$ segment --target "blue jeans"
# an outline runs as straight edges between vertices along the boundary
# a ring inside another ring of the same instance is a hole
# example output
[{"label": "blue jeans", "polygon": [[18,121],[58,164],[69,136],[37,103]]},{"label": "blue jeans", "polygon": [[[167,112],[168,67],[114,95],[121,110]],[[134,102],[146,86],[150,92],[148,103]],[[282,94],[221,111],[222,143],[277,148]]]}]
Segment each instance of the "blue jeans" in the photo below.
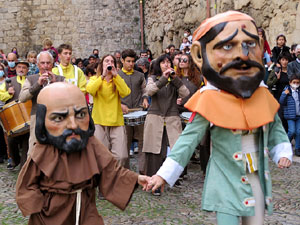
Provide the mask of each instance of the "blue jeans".
[{"label": "blue jeans", "polygon": [[300,149],[300,117],[297,116],[295,120],[287,120],[288,124],[288,135],[290,142],[294,137],[295,139],[295,143],[296,141],[295,148],[296,149]]}]

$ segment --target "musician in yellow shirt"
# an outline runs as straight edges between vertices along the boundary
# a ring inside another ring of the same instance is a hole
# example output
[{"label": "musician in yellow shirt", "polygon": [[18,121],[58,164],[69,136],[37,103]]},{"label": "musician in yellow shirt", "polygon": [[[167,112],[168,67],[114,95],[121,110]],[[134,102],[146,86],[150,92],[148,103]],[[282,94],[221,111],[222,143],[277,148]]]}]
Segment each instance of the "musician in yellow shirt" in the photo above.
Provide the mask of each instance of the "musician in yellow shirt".
[{"label": "musician in yellow shirt", "polygon": [[84,74],[82,70],[75,65],[71,65],[72,50],[72,46],[67,44],[61,44],[58,48],[58,55],[60,60],[60,64],[53,68],[52,72],[57,75],[64,76],[66,81],[75,85],[80,88],[80,89],[85,95],[86,91],[86,84],[87,82]]},{"label": "musician in yellow shirt", "polygon": [[[17,76],[10,78],[10,82],[5,82],[1,84],[0,91],[0,101],[7,103],[14,101],[18,101],[20,91],[25,82],[27,74],[29,70],[29,63],[25,61],[20,61],[16,63],[16,72]],[[20,164],[20,169],[21,169],[26,160],[27,156],[28,146],[29,132],[15,137],[8,136],[8,142],[9,156],[12,158],[13,162],[8,165],[7,169],[13,169]],[[18,151],[22,148],[22,152]],[[18,114],[14,116],[19,116]]]},{"label": "musician in yellow shirt", "polygon": [[121,102],[120,98],[123,98],[129,95],[131,91],[128,87],[123,79],[117,74],[116,63],[116,59],[111,55],[104,55],[97,68],[97,74],[90,78],[89,82],[86,88],[87,92],[93,96],[94,105],[93,106],[92,117],[94,121],[96,130],[95,131],[95,135],[112,153],[122,166],[124,165],[128,157],[127,146],[127,139],[124,124],[123,113],[121,107]]}]

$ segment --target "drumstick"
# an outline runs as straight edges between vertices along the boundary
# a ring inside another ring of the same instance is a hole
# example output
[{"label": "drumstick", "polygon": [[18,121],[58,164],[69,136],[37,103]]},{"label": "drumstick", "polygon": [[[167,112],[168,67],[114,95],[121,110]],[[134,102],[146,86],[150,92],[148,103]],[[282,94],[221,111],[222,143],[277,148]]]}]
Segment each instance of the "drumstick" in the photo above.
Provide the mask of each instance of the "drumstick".
[{"label": "drumstick", "polygon": [[142,108],[131,108],[133,109],[128,109],[128,113],[129,112],[142,111],[144,109]]}]

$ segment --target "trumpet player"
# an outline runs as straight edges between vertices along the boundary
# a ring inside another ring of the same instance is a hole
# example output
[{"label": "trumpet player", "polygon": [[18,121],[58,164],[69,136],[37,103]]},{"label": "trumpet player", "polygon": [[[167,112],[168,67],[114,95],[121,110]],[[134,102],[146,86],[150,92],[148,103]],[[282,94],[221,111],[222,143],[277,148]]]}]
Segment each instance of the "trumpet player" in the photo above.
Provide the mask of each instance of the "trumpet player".
[{"label": "trumpet player", "polygon": [[43,51],[37,55],[37,65],[39,69],[39,73],[34,75],[29,76],[27,77],[19,95],[19,99],[21,102],[25,102],[31,99],[32,101],[31,117],[30,124],[30,131],[29,144],[28,155],[32,151],[33,147],[36,142],[35,131],[35,126],[36,102],[37,96],[42,88],[47,85],[51,83],[60,81],[64,81],[64,76],[55,75],[52,71],[54,61],[53,57],[49,51]]}]

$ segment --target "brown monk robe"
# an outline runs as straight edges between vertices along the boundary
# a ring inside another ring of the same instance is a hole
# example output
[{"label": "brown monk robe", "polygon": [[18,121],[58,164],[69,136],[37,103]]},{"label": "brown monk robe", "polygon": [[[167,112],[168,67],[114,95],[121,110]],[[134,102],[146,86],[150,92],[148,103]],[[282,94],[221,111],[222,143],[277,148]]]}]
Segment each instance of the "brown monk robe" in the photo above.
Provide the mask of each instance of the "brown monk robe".
[{"label": "brown monk robe", "polygon": [[[56,83],[46,87],[39,93],[38,100],[36,134],[38,141],[19,174],[16,187],[16,197],[17,203],[24,216],[30,215],[29,225],[67,225],[84,224],[90,225],[104,224],[102,218],[97,211],[95,200],[95,188],[98,187],[105,198],[123,211],[126,207],[136,186],[137,182],[143,186],[147,185],[148,178],[137,174],[120,166],[108,150],[93,136],[94,126],[87,109],[84,96],[78,88],[71,84],[65,83]],[[73,130],[60,143],[62,137],[67,130]],[[44,99],[44,95],[52,97]],[[83,133],[88,132],[88,136]]]}]

